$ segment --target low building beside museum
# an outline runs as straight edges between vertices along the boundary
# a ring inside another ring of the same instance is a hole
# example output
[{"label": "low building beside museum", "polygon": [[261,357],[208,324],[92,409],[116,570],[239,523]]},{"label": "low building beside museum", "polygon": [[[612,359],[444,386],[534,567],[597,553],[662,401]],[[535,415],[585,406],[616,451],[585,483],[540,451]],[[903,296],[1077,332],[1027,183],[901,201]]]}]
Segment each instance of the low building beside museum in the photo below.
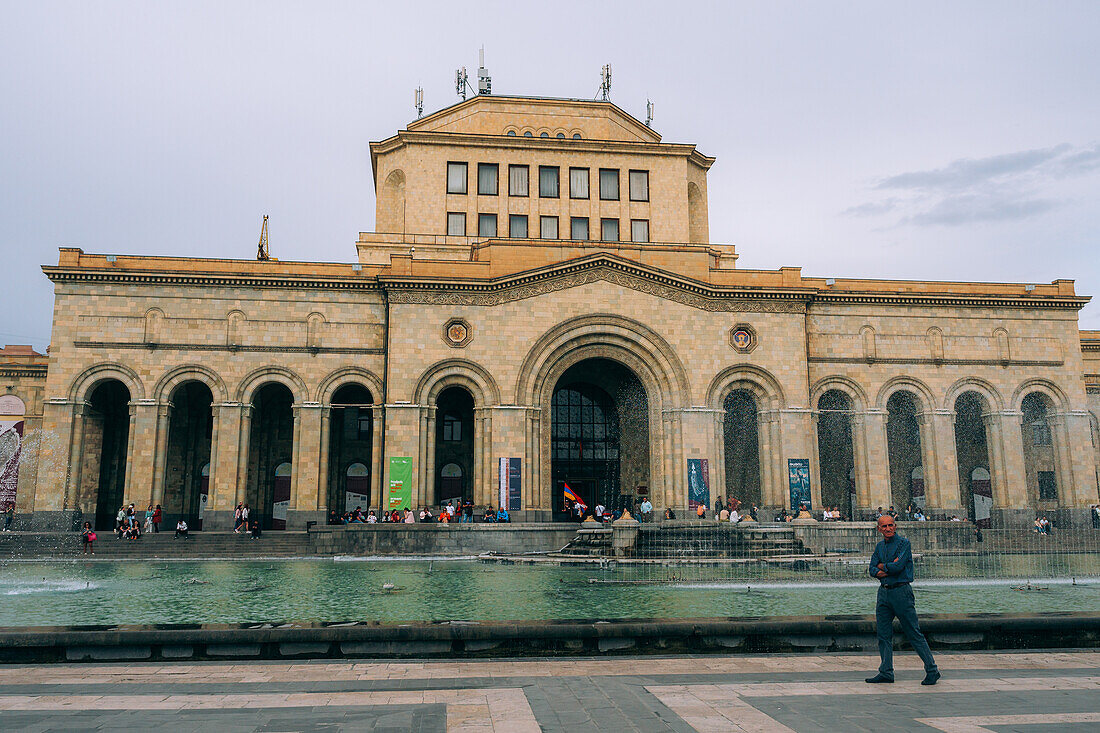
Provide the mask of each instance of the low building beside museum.
[{"label": "low building beside museum", "polygon": [[246,501],[268,526],[298,528],[338,511],[471,500],[479,507],[507,503],[515,520],[562,519],[566,484],[590,506],[628,507],[648,495],[658,512],[730,495],[773,512],[805,494],[814,509],[838,505],[845,516],[867,518],[876,507],[922,505],[930,515],[971,517],[994,525],[1028,523],[1041,511],[1061,523],[1082,522],[1098,498],[1096,416],[1100,409],[1100,333],[1078,331],[1078,311],[1087,302],[1068,279],[1036,284],[862,280],[805,276],[798,268],[739,270],[734,246],[709,242],[707,176],[715,161],[689,144],[670,143],[610,102],[479,95],[418,120],[371,147],[378,231],[359,234],[356,262],[347,264],[91,254],[62,247],[57,264],[42,268],[55,286],[55,315],[47,373],[0,364],[1,390],[22,400],[41,434],[35,459],[20,466],[18,508],[35,525],[68,527],[75,513],[108,528],[120,504],[163,504],[166,522],[182,514],[204,529],[228,527],[234,506]]}]

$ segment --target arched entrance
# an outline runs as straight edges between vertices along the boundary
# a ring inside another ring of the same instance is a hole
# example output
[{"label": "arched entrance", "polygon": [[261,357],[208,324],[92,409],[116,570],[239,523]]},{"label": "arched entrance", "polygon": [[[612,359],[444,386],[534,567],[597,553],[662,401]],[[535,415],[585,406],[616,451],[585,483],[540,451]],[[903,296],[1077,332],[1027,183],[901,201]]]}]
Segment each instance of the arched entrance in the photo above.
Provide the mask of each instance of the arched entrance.
[{"label": "arched entrance", "polygon": [[892,504],[897,511],[902,512],[910,502],[923,510],[925,503],[920,427],[917,417],[918,402],[911,392],[900,390],[892,394],[887,403],[887,432]]},{"label": "arched entrance", "polygon": [[971,520],[979,526],[988,527],[991,522],[991,512],[993,501],[987,436],[983,416],[989,409],[984,398],[977,392],[967,390],[955,400],[955,436],[960,496]]},{"label": "arched entrance", "polygon": [[172,404],[165,461],[164,490],[162,501],[163,525],[173,527],[181,516],[191,528],[201,529],[200,518],[203,480],[202,468],[210,461],[212,428],[212,392],[206,384],[198,381],[188,381],[176,387],[169,398]]},{"label": "arched entrance", "polygon": [[833,389],[822,394],[818,401],[817,431],[822,503],[823,508],[839,507],[843,518],[849,520],[853,519],[856,502],[854,474],[854,453],[851,418],[852,404],[850,397],[844,391]]},{"label": "arched entrance", "polygon": [[1053,403],[1047,395],[1040,392],[1033,392],[1024,397],[1021,403],[1024,456],[1029,503],[1033,506],[1057,504],[1059,497],[1059,486],[1055,435],[1048,415],[1053,411]]},{"label": "arched entrance", "polygon": [[125,499],[129,433],[129,411],[130,391],[122,382],[112,379],[101,381],[91,392],[84,418],[84,450],[80,475],[82,484],[79,488],[77,505],[81,507],[95,507],[94,525],[98,531],[113,530],[116,516]]},{"label": "arched entrance", "polygon": [[623,365],[609,359],[592,358],[578,362],[566,370],[556,383],[551,402],[551,446],[552,508],[556,519],[566,519],[564,489],[567,484],[590,508],[602,503],[608,510],[633,508],[637,487],[649,485],[649,404],[645,389],[635,374]]},{"label": "arched entrance", "polygon": [[[267,383],[256,390],[253,397],[254,414],[252,418],[249,445],[248,478],[245,495],[251,511],[251,518],[259,519],[263,528],[268,529],[276,528],[272,521],[276,500],[276,468],[285,465],[287,498],[289,500],[289,483],[293,450],[293,395],[287,387],[280,383]],[[283,521],[286,516],[284,508]]]},{"label": "arched entrance", "polygon": [[761,503],[761,466],[760,461],[758,407],[755,396],[749,390],[739,389],[731,392],[725,399],[723,405],[725,412],[723,427],[726,498],[736,498],[747,507]]},{"label": "arched entrance", "polygon": [[372,464],[373,426],[373,396],[367,388],[358,384],[345,384],[338,388],[332,396],[329,431],[327,507],[341,515],[360,506],[366,511],[372,505],[370,487],[370,468]]},{"label": "arched entrance", "polygon": [[432,494],[424,499],[424,503],[444,503],[448,500],[455,501],[456,506],[464,499],[474,500],[472,483],[463,479],[472,475],[474,467],[474,398],[464,387],[452,386],[441,391],[436,404],[435,437],[435,471]]}]

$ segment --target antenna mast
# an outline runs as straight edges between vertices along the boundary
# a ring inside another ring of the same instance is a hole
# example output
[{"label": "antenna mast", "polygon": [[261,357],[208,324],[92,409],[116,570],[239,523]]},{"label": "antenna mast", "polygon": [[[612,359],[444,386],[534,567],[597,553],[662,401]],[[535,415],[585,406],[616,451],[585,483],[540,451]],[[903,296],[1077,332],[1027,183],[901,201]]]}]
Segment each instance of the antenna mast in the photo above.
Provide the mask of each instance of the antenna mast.
[{"label": "antenna mast", "polygon": [[605,64],[601,70],[601,83],[599,93],[603,101],[609,101],[611,85],[611,68],[610,64]]},{"label": "antenna mast", "polygon": [[455,71],[455,80],[456,94],[459,95],[465,102],[467,96],[468,79],[466,69],[464,66]]},{"label": "antenna mast", "polygon": [[652,102],[647,98],[646,111],[646,119],[645,123],[647,127],[650,127],[654,116],[654,106]]},{"label": "antenna mast", "polygon": [[414,90],[414,105],[417,111],[417,117],[418,119],[422,117],[423,109],[423,91],[422,87],[419,87]]},{"label": "antenna mast", "polygon": [[259,243],[258,245],[257,260],[264,261],[270,260],[268,245],[268,215],[264,215]]},{"label": "antenna mast", "polygon": [[465,67],[458,68],[455,73],[455,88],[456,94],[460,96],[464,102],[467,97],[467,91],[473,92],[477,95],[491,95],[491,78],[488,71],[485,67],[484,58],[484,46],[479,51],[479,68],[477,74],[478,88],[475,90],[470,82]]}]

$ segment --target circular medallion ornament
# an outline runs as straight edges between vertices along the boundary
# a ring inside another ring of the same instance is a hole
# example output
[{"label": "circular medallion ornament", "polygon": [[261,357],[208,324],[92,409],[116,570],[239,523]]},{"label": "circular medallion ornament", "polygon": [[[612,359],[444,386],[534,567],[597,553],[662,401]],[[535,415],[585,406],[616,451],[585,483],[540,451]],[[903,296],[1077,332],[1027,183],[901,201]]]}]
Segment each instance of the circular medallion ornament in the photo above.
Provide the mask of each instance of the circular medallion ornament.
[{"label": "circular medallion ornament", "polygon": [[742,323],[734,326],[729,333],[729,341],[731,346],[740,353],[749,353],[754,350],[757,344],[757,338],[755,330],[751,325]]},{"label": "circular medallion ornament", "polygon": [[450,346],[456,348],[460,348],[466,346],[471,339],[471,327],[464,319],[451,319],[444,325],[443,332],[444,341]]}]

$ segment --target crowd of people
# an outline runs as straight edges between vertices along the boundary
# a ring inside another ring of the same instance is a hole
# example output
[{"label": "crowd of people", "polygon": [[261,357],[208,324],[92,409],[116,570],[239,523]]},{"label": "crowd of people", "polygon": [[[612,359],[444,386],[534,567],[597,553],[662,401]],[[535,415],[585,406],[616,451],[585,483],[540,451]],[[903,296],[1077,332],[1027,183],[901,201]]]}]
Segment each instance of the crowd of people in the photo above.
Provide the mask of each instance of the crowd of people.
[{"label": "crowd of people", "polygon": [[[373,508],[365,513],[361,506],[356,506],[354,510],[339,514],[335,509],[329,512],[327,523],[331,525],[371,524],[382,523],[438,523],[442,524],[474,522],[474,504],[468,500],[456,507],[452,499],[435,511],[429,506],[422,506],[418,512],[414,512],[411,508],[395,509],[378,514]],[[495,509],[490,506],[485,509],[480,522],[489,523],[511,523],[510,513],[501,505]]]},{"label": "crowd of people", "polygon": [[146,533],[159,533],[162,519],[162,509],[160,504],[149,504],[144,513],[144,518],[140,518],[134,504],[122,505],[116,515],[114,531],[118,539],[136,540]]}]

